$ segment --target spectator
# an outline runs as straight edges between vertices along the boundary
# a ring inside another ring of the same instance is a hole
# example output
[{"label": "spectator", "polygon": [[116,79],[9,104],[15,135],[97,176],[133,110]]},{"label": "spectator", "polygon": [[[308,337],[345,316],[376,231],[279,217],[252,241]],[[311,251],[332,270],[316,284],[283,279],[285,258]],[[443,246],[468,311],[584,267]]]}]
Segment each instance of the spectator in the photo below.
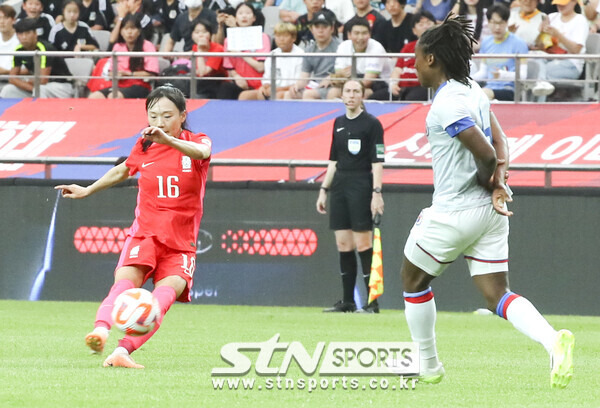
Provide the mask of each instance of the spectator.
[{"label": "spectator", "polygon": [[353,0],[356,9],[356,13],[354,17],[344,24],[343,35],[344,40],[349,39],[348,35],[350,30],[353,25],[352,20],[359,17],[365,18],[368,22],[372,38],[381,38],[379,33],[382,24],[386,21],[382,15],[371,6],[370,0]]},{"label": "spectator", "polygon": [[[159,28],[162,33],[170,33],[174,27],[177,17],[181,14],[185,12],[186,8],[185,3],[181,0],[161,0],[156,3],[155,12],[153,19],[155,28]],[[215,29],[211,26],[211,32]]]},{"label": "spectator", "polygon": [[[252,89],[258,89],[261,85],[261,78],[264,71],[264,63],[265,57],[226,57],[223,64],[228,71],[228,76],[233,79],[233,82],[226,82],[222,83],[218,92],[218,99],[237,99],[242,91]],[[253,26],[256,20],[256,13],[254,7],[248,3],[240,3],[236,8],[236,21],[237,27],[248,27]],[[268,34],[262,33],[262,48],[257,50],[246,50],[250,52],[267,53],[271,51],[271,42]],[[229,48],[228,39],[225,39],[224,46],[226,51],[242,51]]]},{"label": "spectator", "polygon": [[[20,44],[14,29],[13,24],[15,23],[16,13],[13,7],[7,4],[2,4],[0,7],[0,51],[9,52],[15,51],[18,45]],[[9,55],[0,55],[0,75],[6,75],[11,71],[13,60],[13,56]],[[7,82],[4,80],[0,82],[0,86],[4,86]]]},{"label": "spectator", "polygon": [[[52,18],[53,22],[60,22],[62,15],[61,16],[62,5],[61,7],[62,0],[40,0],[42,5],[42,9],[43,13],[50,15]],[[18,15],[17,19],[26,18],[27,14],[24,8],[20,8],[22,9]]]},{"label": "spectator", "polygon": [[[479,70],[472,78],[478,81],[482,80],[487,82],[483,90],[490,100],[514,101],[514,85],[516,64],[514,58],[494,58],[480,60]],[[484,39],[481,46],[480,54],[527,54],[529,50],[526,43],[514,34],[508,31],[508,20],[510,16],[510,10],[502,4],[496,4],[491,6],[487,13],[487,16],[492,33],[492,35]],[[527,78],[527,60],[521,59],[520,78]]]},{"label": "spectator", "polygon": [[308,12],[300,16],[296,21],[297,37],[296,44],[303,48],[305,48],[315,40],[309,27],[309,23],[313,18],[314,15],[321,10],[328,14],[328,19],[335,22],[335,27],[336,29],[341,26],[338,21],[334,13],[330,10],[323,8],[325,0],[305,0]]},{"label": "spectator", "polygon": [[84,22],[93,30],[109,30],[115,19],[115,15],[110,0],[82,0],[80,7],[80,15],[79,17],[80,21]]},{"label": "spectator", "polygon": [[[37,20],[37,25],[36,32],[38,39],[48,40],[49,33],[55,24],[54,18],[50,15],[43,12],[44,6],[40,0],[24,0],[20,17],[17,21],[19,21],[24,18],[29,18]],[[59,9],[57,13],[61,13]]]},{"label": "spectator", "polygon": [[[352,54],[356,53],[373,54],[385,54],[386,52],[382,45],[378,42],[370,37],[370,25],[368,20],[363,17],[355,17],[349,21],[349,39],[341,43],[337,50],[337,54]],[[374,92],[381,88],[387,88],[389,84],[385,80],[390,78],[391,69],[389,59],[385,57],[372,57],[366,58],[362,57],[357,59],[356,64],[356,72],[358,77],[363,78],[363,82],[365,89],[365,97],[370,96]],[[352,57],[336,57],[335,64],[335,73],[338,78],[351,78],[352,61]],[[328,99],[340,98],[341,94],[341,88],[333,86],[328,90]],[[377,80],[383,78],[384,80]]]},{"label": "spectator", "polygon": [[281,21],[286,22],[295,23],[300,16],[307,13],[306,0],[283,0],[279,5],[279,17]]},{"label": "spectator", "polygon": [[[171,52],[176,42],[184,39],[184,51],[190,51],[193,46],[193,41],[191,37],[191,34],[194,28],[193,22],[198,18],[208,21],[212,27],[212,32],[215,33],[217,26],[217,16],[214,11],[204,8],[201,0],[185,0],[186,9],[188,10],[178,15],[171,31],[169,39],[166,42],[164,50],[166,52]],[[222,41],[217,41],[214,33],[213,35],[212,41],[222,44]]]},{"label": "spectator", "polygon": [[143,39],[151,41],[154,35],[154,29],[151,16],[153,15],[151,0],[119,0],[116,7],[117,13],[117,18],[110,36],[110,43],[113,44],[117,41],[120,35],[122,21],[127,14],[134,14],[140,23],[142,28]]},{"label": "spectator", "polygon": [[452,9],[457,1],[455,0],[417,0],[415,10],[418,11],[422,10],[430,12],[436,19],[437,23],[441,23]]},{"label": "spectator", "polygon": [[543,20],[548,17],[536,7],[540,0],[519,0],[519,6],[511,8],[511,15],[508,24],[508,29],[525,42],[530,50],[535,50],[539,49],[538,37],[540,36],[542,24]]},{"label": "spectator", "polygon": [[[589,26],[585,17],[575,10],[579,7],[576,0],[553,0],[552,3],[557,5],[559,12],[550,14],[547,21],[545,20],[542,25],[542,32],[551,36],[552,46],[545,49],[547,53],[556,54],[584,54],[587,37],[589,33]],[[538,78],[542,80],[537,83],[531,92],[535,95],[543,97],[554,93],[554,86],[543,80],[578,79],[582,73],[585,61],[581,59],[558,59],[546,60],[536,59],[539,69]]]},{"label": "spectator", "polygon": [[[428,99],[428,92],[427,88],[421,86],[417,79],[415,64],[415,56],[399,58],[398,59],[391,75],[390,87],[392,94],[390,98],[389,90],[385,88],[381,88],[372,95],[370,99],[381,100],[395,100],[424,101]],[[416,48],[417,40],[423,33],[436,24],[436,19],[432,14],[426,11],[420,11],[415,14],[412,19],[413,24],[412,31],[414,35],[417,39],[408,43],[401,49],[401,53],[414,53]],[[404,81],[398,81],[398,79],[404,79]]]},{"label": "spectator", "polygon": [[[302,64],[302,58],[293,58],[277,58],[276,67],[276,93],[277,99],[283,99],[286,92],[294,84],[300,75]],[[276,24],[274,31],[275,42],[278,47],[272,53],[276,55],[280,55],[284,53],[299,54],[305,53],[301,48],[294,44],[297,35],[296,28],[293,24],[281,22]],[[240,100],[263,100],[271,98],[271,85],[272,65],[271,58],[265,59],[265,67],[261,87],[257,90],[247,90],[242,92],[239,97]]]},{"label": "spectator", "polygon": [[[43,39],[38,39],[37,30],[37,21],[30,18],[25,18],[16,22],[14,26],[20,45],[16,48],[10,75],[9,83],[0,90],[0,98],[25,98],[33,96],[34,84],[34,61],[33,56],[20,56],[18,51],[57,51],[51,44]],[[52,77],[59,76],[71,76],[63,58],[50,56],[41,59],[40,72],[40,98],[68,98],[73,96],[73,88],[68,79]],[[26,75],[26,78],[18,78],[19,75]]]},{"label": "spectator", "polygon": [[63,17],[62,22],[53,27],[49,35],[49,40],[59,51],[93,51],[99,48],[98,43],[94,37],[89,27],[86,23],[79,21],[80,5],[79,1],[75,0],[66,0],[63,4]]},{"label": "spectator", "polygon": [[452,13],[464,16],[471,22],[474,33],[474,37],[477,41],[473,48],[475,52],[479,51],[483,39],[490,36],[491,34],[486,14],[487,12],[487,6],[488,2],[485,0],[460,0],[453,6]]},{"label": "spectator", "polygon": [[[117,56],[118,72],[118,89],[114,90],[110,87],[90,93],[89,98],[94,99],[117,98],[143,98],[147,97],[151,90],[151,85],[141,77],[157,76],[159,69],[157,57],[139,57]],[[113,47],[113,51],[118,52],[134,52],[138,51],[149,52],[155,52],[157,48],[149,41],[144,39],[141,22],[138,14],[133,14],[129,13],[121,21],[118,40]],[[108,69],[109,75],[112,68],[112,64],[108,64]],[[128,77],[135,77],[137,78],[124,79]]]},{"label": "spectator", "polygon": [[[304,56],[302,63],[300,78],[285,94],[285,99],[303,99],[307,100],[322,99],[326,98],[330,81],[329,77],[334,71],[335,57]],[[334,36],[335,30],[335,23],[330,14],[323,11],[315,13],[310,23],[310,29],[315,41],[308,46],[305,50],[306,53],[331,53],[336,52],[340,42],[337,36]]]},{"label": "spectator", "polygon": [[[196,76],[200,78],[197,82],[197,97],[201,99],[211,99],[216,98],[218,89],[223,80],[219,79],[202,79],[205,77],[226,77],[227,74],[223,64],[224,57],[220,56],[203,57],[199,56],[196,60]],[[211,41],[213,27],[208,21],[201,19],[196,19],[192,37],[194,43],[192,51],[197,52],[224,52],[224,47],[220,44]]]},{"label": "spectator", "polygon": [[385,0],[385,7],[391,18],[383,23],[378,37],[373,38],[381,43],[388,53],[397,53],[409,42],[416,40],[413,30],[413,15],[405,11],[406,0]]},{"label": "spectator", "polygon": [[344,24],[349,20],[355,15],[354,6],[351,0],[325,0],[325,7],[333,12],[336,17],[336,20],[342,24]]}]

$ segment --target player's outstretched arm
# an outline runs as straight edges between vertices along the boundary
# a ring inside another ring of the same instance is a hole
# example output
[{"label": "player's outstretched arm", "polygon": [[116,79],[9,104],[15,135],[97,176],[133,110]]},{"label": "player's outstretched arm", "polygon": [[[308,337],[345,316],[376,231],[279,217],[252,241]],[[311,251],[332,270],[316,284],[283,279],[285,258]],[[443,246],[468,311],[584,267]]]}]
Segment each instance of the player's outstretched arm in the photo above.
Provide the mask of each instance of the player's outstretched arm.
[{"label": "player's outstretched arm", "polygon": [[129,175],[129,170],[124,162],[112,168],[99,179],[89,186],[83,187],[75,184],[67,185],[61,185],[55,186],[55,189],[62,190],[62,196],[66,198],[81,199],[89,196],[101,190],[105,189],[125,180]]}]

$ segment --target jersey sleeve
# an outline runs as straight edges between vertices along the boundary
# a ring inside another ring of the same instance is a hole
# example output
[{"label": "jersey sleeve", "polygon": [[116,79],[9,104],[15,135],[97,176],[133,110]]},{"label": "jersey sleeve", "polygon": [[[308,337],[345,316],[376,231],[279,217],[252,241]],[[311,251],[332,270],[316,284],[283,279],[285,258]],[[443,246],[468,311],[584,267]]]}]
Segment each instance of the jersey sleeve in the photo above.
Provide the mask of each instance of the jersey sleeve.
[{"label": "jersey sleeve", "polygon": [[135,175],[139,170],[140,165],[142,161],[140,154],[142,150],[142,144],[144,139],[140,138],[135,144],[131,151],[129,156],[125,162],[125,164],[129,169],[129,176]]},{"label": "jersey sleeve", "polygon": [[334,137],[335,135],[335,129],[337,126],[337,118],[334,122],[332,130],[332,134],[330,150],[329,159],[331,161],[338,161],[338,157],[336,148],[335,147]]},{"label": "jersey sleeve", "polygon": [[375,117],[373,117],[373,129],[371,134],[373,135],[373,139],[371,155],[371,163],[385,162],[384,130],[380,121]]},{"label": "jersey sleeve", "polygon": [[476,124],[470,114],[466,98],[466,95],[462,94],[457,95],[453,94],[451,100],[446,94],[441,105],[443,109],[438,109],[437,114],[440,124],[452,138],[465,130],[476,125]]},{"label": "jersey sleeve", "polygon": [[212,149],[212,140],[206,135],[202,133],[197,133],[199,134],[192,134],[191,138],[190,140],[195,143],[207,145],[208,146]]}]

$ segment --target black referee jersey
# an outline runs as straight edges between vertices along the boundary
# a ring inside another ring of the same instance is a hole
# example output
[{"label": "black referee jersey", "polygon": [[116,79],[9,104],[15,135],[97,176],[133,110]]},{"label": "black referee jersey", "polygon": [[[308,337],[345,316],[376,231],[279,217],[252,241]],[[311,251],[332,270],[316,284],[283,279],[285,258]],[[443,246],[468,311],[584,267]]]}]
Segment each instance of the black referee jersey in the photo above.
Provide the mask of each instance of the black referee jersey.
[{"label": "black referee jersey", "polygon": [[66,29],[62,23],[55,25],[52,29],[49,36],[49,41],[60,51],[73,51],[77,44],[84,45],[94,44],[97,48],[99,46],[90,29],[86,23],[79,21],[75,31],[72,33]]},{"label": "black referee jersey", "polygon": [[333,161],[337,161],[336,169],[340,171],[366,171],[370,172],[372,169],[372,163],[384,161],[384,131],[380,121],[374,116],[364,111],[360,115],[350,120],[345,114],[337,118],[334,122],[332,142],[330,152],[329,160]]}]

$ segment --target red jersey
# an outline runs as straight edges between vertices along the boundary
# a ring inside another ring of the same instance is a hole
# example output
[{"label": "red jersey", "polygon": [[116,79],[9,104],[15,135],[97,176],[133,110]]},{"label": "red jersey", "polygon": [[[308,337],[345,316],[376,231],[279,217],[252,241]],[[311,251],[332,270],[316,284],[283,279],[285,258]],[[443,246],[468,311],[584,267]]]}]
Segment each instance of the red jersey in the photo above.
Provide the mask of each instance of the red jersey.
[{"label": "red jersey", "polygon": [[[212,77],[223,77],[228,75],[223,65],[224,58],[220,56],[209,56],[205,58],[205,65],[213,69],[213,71],[207,76]],[[224,49],[222,45],[217,43],[211,42],[208,52],[224,52]],[[198,52],[198,48],[197,44],[194,44],[191,51]]]},{"label": "red jersey", "polygon": [[[418,79],[416,72],[415,65],[415,57],[408,57],[406,58],[398,58],[397,60],[396,67],[403,68],[403,72],[400,77],[401,78]],[[413,41],[404,45],[404,46],[400,52],[403,53],[414,53],[417,41]],[[421,84],[417,81],[400,81],[398,85],[402,88],[418,86]]]},{"label": "red jersey", "polygon": [[[129,232],[132,237],[154,237],[168,247],[183,251],[189,251],[196,248],[196,241],[202,215],[206,181],[210,158],[202,160],[194,160],[175,149],[155,142],[143,153],[142,146],[144,139],[140,138],[135,145],[125,163],[129,170],[130,176],[140,172],[138,183],[139,189],[135,213],[136,217]],[[195,134],[183,129],[179,139],[211,145],[211,140],[204,134]]]}]

